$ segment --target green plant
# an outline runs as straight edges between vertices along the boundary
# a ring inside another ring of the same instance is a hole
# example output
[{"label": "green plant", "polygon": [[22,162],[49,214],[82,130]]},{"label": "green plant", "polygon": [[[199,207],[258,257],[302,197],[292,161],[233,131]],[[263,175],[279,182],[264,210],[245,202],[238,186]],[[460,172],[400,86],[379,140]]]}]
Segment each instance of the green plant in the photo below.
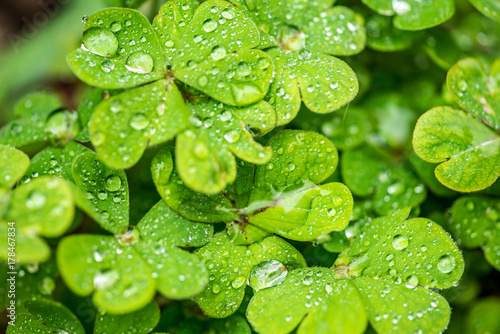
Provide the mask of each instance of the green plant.
[{"label": "green plant", "polygon": [[107,1],[107,7],[85,17],[81,45],[66,56],[70,69],[83,83],[73,84],[74,94],[64,94],[50,86],[4,103],[11,111],[0,131],[0,300],[9,316],[7,333],[325,333],[493,333],[498,331],[500,248],[500,124],[500,53],[500,10],[494,1],[472,1],[456,0],[424,1],[240,0],[198,0],[143,1]]}]

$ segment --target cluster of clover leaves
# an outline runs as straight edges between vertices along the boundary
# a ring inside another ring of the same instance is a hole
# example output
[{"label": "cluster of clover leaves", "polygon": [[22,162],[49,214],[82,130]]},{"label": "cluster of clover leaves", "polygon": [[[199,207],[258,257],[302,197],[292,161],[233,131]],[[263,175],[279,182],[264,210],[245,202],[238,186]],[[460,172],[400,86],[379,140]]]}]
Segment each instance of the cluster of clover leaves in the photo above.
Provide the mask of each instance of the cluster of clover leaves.
[{"label": "cluster of clover leaves", "polygon": [[[18,280],[18,318],[8,333],[61,331],[84,334],[83,325],[66,306],[50,299],[58,274],[75,296],[90,297],[98,311],[93,333],[151,332],[161,319],[159,305],[152,299],[193,300],[211,320],[185,328],[187,332],[225,331],[275,333],[363,333],[369,324],[377,333],[442,332],[450,320],[450,305],[437,291],[457,285],[465,267],[462,254],[442,227],[427,218],[414,218],[429,189],[435,193],[478,191],[491,185],[500,174],[499,119],[500,61],[493,63],[488,76],[476,59],[462,60],[448,72],[449,91],[461,109],[440,106],[422,115],[416,126],[412,143],[416,153],[404,161],[391,159],[389,152],[399,151],[410,141],[389,122],[379,122],[377,131],[386,145],[382,150],[375,139],[366,140],[373,126],[362,108],[322,123],[319,130],[326,135],[302,130],[277,131],[265,146],[258,138],[291,121],[310,116],[301,106],[316,114],[326,114],[350,102],[358,92],[358,80],[351,67],[336,57],[359,54],[366,44],[375,49],[394,50],[408,47],[420,36],[410,31],[433,27],[453,15],[453,1],[362,1],[376,12],[368,21],[366,37],[363,16],[330,0],[305,1],[211,0],[207,1],[168,1],[151,23],[137,10],[116,7],[96,12],[86,20],[81,46],[67,57],[71,69],[84,82],[95,87],[75,112],[64,110],[56,96],[43,93],[28,95],[15,109],[16,119],[0,130],[0,258],[4,269],[13,252],[9,241],[15,231],[17,264],[22,266]],[[500,269],[498,221],[500,209],[497,199],[477,195],[458,198],[451,209],[452,232],[466,248],[483,246],[488,262]],[[147,149],[152,147],[151,176],[161,199],[137,222],[131,220],[127,169],[138,163]],[[317,242],[339,254],[332,268],[308,267],[303,255],[295,248],[295,242]],[[402,102],[391,95],[372,101],[377,119],[390,119],[391,107]],[[494,1],[470,0],[479,10],[497,20],[499,11]],[[425,51],[444,68],[451,60],[430,45]],[[81,230],[81,211],[97,223],[99,229]],[[397,123],[400,128],[410,127],[414,117],[406,113]],[[143,1],[116,1],[115,5],[137,6]],[[342,150],[341,173],[334,174],[339,160],[337,149]],[[31,159],[15,147],[36,153]],[[440,164],[431,179],[434,166],[417,158]]]}]

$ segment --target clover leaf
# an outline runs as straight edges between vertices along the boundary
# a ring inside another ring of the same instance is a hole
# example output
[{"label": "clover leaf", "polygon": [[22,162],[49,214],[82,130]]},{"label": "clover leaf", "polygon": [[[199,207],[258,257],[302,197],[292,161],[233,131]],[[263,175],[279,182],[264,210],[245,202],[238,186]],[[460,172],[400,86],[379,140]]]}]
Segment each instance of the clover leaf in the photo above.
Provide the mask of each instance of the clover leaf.
[{"label": "clover leaf", "polygon": [[16,250],[16,261],[21,264],[44,262],[50,257],[50,249],[47,243],[41,237],[51,238],[61,236],[70,228],[74,218],[76,201],[70,186],[67,182],[61,179],[52,177],[41,177],[31,182],[20,186],[14,190],[8,199],[6,211],[1,213],[0,222],[0,233],[2,237],[2,248],[0,256],[5,261],[10,255],[7,245],[9,237],[13,238],[11,231],[15,226]]},{"label": "clover leaf", "polygon": [[102,311],[114,314],[121,314],[137,311],[150,302],[156,290],[170,298],[179,299],[188,298],[200,292],[205,286],[208,280],[207,273],[200,261],[193,255],[176,247],[180,246],[198,246],[207,242],[213,231],[209,225],[192,223],[176,215],[164,202],[160,202],[150,210],[137,226],[137,231],[131,230],[117,236],[81,235],[72,235],[62,240],[59,245],[57,257],[62,277],[73,292],[80,296],[87,296],[93,294],[93,301]]},{"label": "clover leaf", "polygon": [[410,48],[420,35],[416,32],[401,30],[395,27],[393,21],[390,17],[373,13],[371,13],[366,22],[367,45],[374,50],[386,52],[391,51],[398,51]]},{"label": "clover leaf", "polygon": [[247,309],[247,317],[254,328],[261,333],[288,333],[298,326],[298,333],[363,333],[368,319],[377,333],[397,333],[402,330],[411,332],[421,330],[430,333],[439,333],[446,328],[450,315],[450,309],[446,300],[435,292],[426,288],[448,288],[457,283],[463,272],[463,260],[459,251],[444,230],[430,220],[420,218],[404,221],[409,213],[409,209],[396,212],[390,216],[378,218],[362,227],[362,232],[338,258],[332,270],[324,268],[298,269],[290,273],[281,285],[258,291],[253,297]]},{"label": "clover leaf", "polygon": [[491,185],[500,175],[499,153],[500,137],[498,130],[500,126],[497,113],[500,108],[500,100],[498,99],[497,74],[500,69],[500,61],[493,62],[489,78],[477,60],[468,58],[459,62],[448,72],[447,82],[450,92],[455,100],[466,112],[450,107],[435,107],[421,116],[416,126],[413,137],[413,144],[415,151],[423,160],[433,163],[442,163],[435,168],[435,175],[442,184],[456,191],[468,192],[481,190]]},{"label": "clover leaf", "polygon": [[9,123],[0,129],[0,143],[15,147],[21,147],[46,142],[50,140],[55,143],[66,143],[78,133],[79,129],[79,125],[77,115],[73,112],[61,110],[61,103],[56,95],[44,92],[36,92],[27,95],[20,100],[15,107],[14,120]]},{"label": "clover leaf", "polygon": [[272,58],[275,65],[275,76],[265,100],[269,102],[276,111],[277,125],[289,123],[298,113],[301,100],[311,110],[318,113],[327,113],[339,108],[352,100],[358,91],[358,84],[354,72],[346,63],[330,55],[346,56],[358,53],[364,48],[365,36],[362,17],[346,7],[338,6],[332,7],[330,2],[325,2],[318,6],[310,4],[306,1],[285,1],[279,5],[270,1],[239,1],[234,1],[237,6],[245,9],[249,16],[254,18],[261,31],[261,47]]},{"label": "clover leaf", "polygon": [[500,322],[498,316],[500,309],[500,300],[496,297],[489,297],[480,300],[475,303],[471,308],[467,317],[465,321],[465,333],[470,334],[477,334],[482,333],[489,332],[493,333],[500,330]]},{"label": "clover leaf", "polygon": [[96,318],[93,334],[103,334],[108,333],[123,334],[133,332],[139,334],[149,334],[157,324],[160,318],[160,311],[157,304],[153,301],[152,301],[143,308],[131,313],[128,313],[123,315],[103,314],[99,314]]},{"label": "clover leaf", "polygon": [[9,146],[1,145],[0,143],[0,200],[16,183],[26,171],[30,163],[29,157],[21,151],[18,150]]},{"label": "clover leaf", "polygon": [[363,198],[367,197],[373,202],[376,212],[380,215],[385,215],[395,210],[401,209],[408,206],[415,207],[419,206],[426,198],[426,189],[424,185],[403,162],[397,163],[390,160],[384,153],[380,153],[372,146],[365,145],[358,148],[351,150],[345,152],[341,161],[341,170],[342,178],[353,194]]},{"label": "clover leaf", "polygon": [[455,8],[453,0],[426,0],[422,1],[414,0],[363,0],[363,3],[381,15],[395,16],[393,20],[395,27],[402,30],[420,30],[429,28],[440,24],[448,20],[454,13]]},{"label": "clover leaf", "polygon": [[497,21],[500,21],[500,5],[499,3],[492,0],[469,0],[470,3],[479,11],[485,15]]},{"label": "clover leaf", "polygon": [[[275,127],[275,113],[267,103],[259,101],[266,95],[273,72],[273,62],[263,51],[251,49],[258,44],[259,32],[251,20],[225,1],[210,0],[196,9],[196,3],[178,1],[165,4],[151,26],[140,13],[132,10],[118,9],[103,10],[89,17],[84,34],[84,48],[74,51],[69,57],[69,62],[76,74],[85,82],[103,88],[130,88],[125,92],[115,95],[99,104],[93,113],[89,125],[91,140],[100,158],[109,165],[116,168],[129,168],[138,161],[147,147],[165,142],[178,135],[178,145],[184,156],[176,161],[183,166],[181,176],[187,185],[198,191],[210,194],[217,193],[235,178],[234,158],[230,152],[252,163],[265,163],[271,155],[252,139],[254,130],[263,134]],[[85,47],[86,35],[92,35],[97,29],[110,41],[110,50],[99,50],[107,47],[105,42],[96,42],[96,50]],[[137,53],[146,56],[136,58],[139,62],[150,56],[147,63],[152,69],[134,70],[127,62]],[[91,65],[98,61],[110,66],[101,68]],[[203,98],[200,93],[205,93],[215,100]],[[200,177],[208,177],[209,182],[200,182]],[[234,29],[237,33],[227,34],[228,29]],[[123,45],[116,54],[115,45]],[[168,71],[165,65],[165,59],[169,64]]]},{"label": "clover leaf", "polygon": [[[288,243],[279,237],[270,235],[258,228],[252,226],[240,227],[233,225],[229,230],[219,233],[206,245],[200,249],[196,253],[206,264],[211,278],[205,290],[194,298],[205,314],[215,318],[222,318],[233,314],[239,307],[242,302],[248,279],[253,289],[268,285],[279,284],[278,280],[268,279],[268,275],[275,273],[283,278],[283,273],[287,270],[305,266],[305,262],[301,254]],[[267,264],[263,269],[255,269],[258,264]],[[251,279],[251,270],[255,277]]]},{"label": "clover leaf", "polygon": [[352,197],[348,188],[338,182],[319,185],[333,173],[337,165],[338,155],[334,145],[321,135],[303,131],[283,131],[274,136],[269,143],[273,153],[268,163],[257,167],[253,176],[252,167],[242,163],[239,176],[227,190],[215,195],[206,195],[194,192],[185,186],[174,169],[172,155],[169,149],[162,151],[153,159],[152,170],[153,178],[159,193],[172,209],[188,219],[203,222],[230,222],[239,220],[259,227],[267,231],[295,240],[308,241],[334,230],[343,230],[348,223],[352,210]]},{"label": "clover leaf", "polygon": [[66,307],[58,302],[46,299],[38,299],[38,300],[25,301],[25,309],[16,316],[15,325],[8,326],[7,331],[8,334],[36,333],[45,334],[64,332],[69,333],[82,334],[86,333],[77,317],[70,312]]},{"label": "clover leaf", "polygon": [[497,225],[500,218],[500,204],[498,199],[478,196],[463,196],[456,200],[453,204],[451,211],[450,229],[456,238],[458,243],[468,248],[472,248],[483,247],[487,261],[498,270],[500,270],[499,241],[499,236]]}]

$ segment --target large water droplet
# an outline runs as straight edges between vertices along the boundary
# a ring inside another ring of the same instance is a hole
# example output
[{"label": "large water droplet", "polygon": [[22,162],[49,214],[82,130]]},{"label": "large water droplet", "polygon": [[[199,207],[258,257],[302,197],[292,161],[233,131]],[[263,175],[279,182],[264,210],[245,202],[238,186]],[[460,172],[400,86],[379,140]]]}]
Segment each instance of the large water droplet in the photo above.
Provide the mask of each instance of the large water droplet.
[{"label": "large water droplet", "polygon": [[107,57],[111,57],[115,55],[118,49],[118,41],[116,37],[110,30],[102,28],[94,27],[85,31],[82,38],[83,45],[85,49],[92,53],[102,56]]},{"label": "large water droplet", "polygon": [[98,290],[104,289],[111,286],[112,285],[119,279],[119,273],[114,270],[109,270],[101,272],[100,272],[95,275],[93,281],[95,289]]},{"label": "large water droplet", "polygon": [[130,126],[135,129],[138,130],[142,130],[146,128],[149,124],[149,121],[145,114],[141,113],[136,113],[130,117]]},{"label": "large water droplet", "polygon": [[452,257],[448,255],[443,255],[445,256],[440,257],[437,263],[437,266],[439,270],[443,273],[448,273],[452,271],[455,267],[455,259]]},{"label": "large water droplet", "polygon": [[101,67],[103,71],[107,73],[111,72],[114,68],[115,65],[114,64],[111,60],[105,60],[101,63]]},{"label": "large water droplet", "polygon": [[240,288],[246,281],[245,277],[241,276],[238,276],[232,281],[231,286],[236,289]]},{"label": "large water droplet", "polygon": [[149,54],[142,52],[135,52],[128,57],[126,63],[126,67],[129,71],[140,74],[149,73],[153,70],[154,63],[153,58]]},{"label": "large water droplet", "polygon": [[106,180],[105,186],[108,191],[113,192],[117,191],[120,189],[121,185],[121,180],[119,176],[115,175],[110,175]]},{"label": "large water droplet", "polygon": [[230,143],[234,143],[238,141],[240,137],[240,134],[235,130],[231,130],[224,135],[224,139],[228,142]]},{"label": "large water droplet", "polygon": [[212,49],[211,56],[215,61],[225,58],[226,54],[226,49],[222,46],[216,46]]},{"label": "large water droplet", "polygon": [[116,32],[120,31],[122,26],[121,25],[120,23],[115,21],[116,22],[111,23],[110,27],[111,31]]},{"label": "large water droplet", "polygon": [[249,64],[245,62],[240,62],[237,67],[236,73],[240,76],[245,77],[243,76],[248,76],[251,72],[251,68]]},{"label": "large water droplet", "polygon": [[408,245],[408,240],[405,236],[401,235],[397,234],[399,235],[394,236],[392,242],[393,247],[397,250],[401,250],[405,249]]},{"label": "large water droplet", "polygon": [[251,271],[249,284],[253,289],[257,291],[266,288],[276,286],[280,284],[286,279],[287,273],[287,269],[283,264],[278,261],[274,260],[267,260],[269,261],[264,261],[253,267],[252,271]]},{"label": "large water droplet", "polygon": [[210,32],[214,31],[217,27],[217,22],[211,19],[207,19],[203,24],[203,27],[204,31],[209,32]]}]

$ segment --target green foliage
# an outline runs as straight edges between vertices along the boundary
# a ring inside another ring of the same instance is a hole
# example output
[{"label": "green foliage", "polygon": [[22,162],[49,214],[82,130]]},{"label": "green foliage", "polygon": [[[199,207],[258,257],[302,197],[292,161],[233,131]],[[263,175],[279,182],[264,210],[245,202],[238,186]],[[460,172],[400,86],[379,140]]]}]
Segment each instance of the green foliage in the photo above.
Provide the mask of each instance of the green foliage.
[{"label": "green foliage", "polygon": [[[498,333],[498,272],[500,268],[500,168],[499,137],[500,9],[494,1],[410,0],[317,1],[233,0],[106,0],[104,10],[89,4],[81,38],[64,37],[76,48],[67,57],[68,68],[82,83],[69,78],[42,80],[20,51],[23,73],[2,91],[0,145],[0,303],[10,320],[14,305],[17,317],[8,324],[7,333],[300,333]],[[27,94],[16,102],[25,73],[33,73],[32,83],[46,90]],[[10,61],[3,64],[12,74],[17,67]],[[49,67],[42,56],[39,65]]]},{"label": "green foliage", "polygon": [[433,163],[441,163],[435,170],[436,176],[441,183],[454,190],[468,192],[481,190],[491,185],[500,175],[499,153],[500,137],[498,133],[498,126],[497,113],[500,108],[498,97],[497,73],[500,68],[500,60],[492,64],[489,78],[485,73],[478,61],[473,59],[465,59],[456,64],[448,73],[447,81],[450,92],[457,103],[468,112],[449,107],[437,107],[424,114],[419,120],[415,129],[413,143],[415,151],[423,160]]}]

